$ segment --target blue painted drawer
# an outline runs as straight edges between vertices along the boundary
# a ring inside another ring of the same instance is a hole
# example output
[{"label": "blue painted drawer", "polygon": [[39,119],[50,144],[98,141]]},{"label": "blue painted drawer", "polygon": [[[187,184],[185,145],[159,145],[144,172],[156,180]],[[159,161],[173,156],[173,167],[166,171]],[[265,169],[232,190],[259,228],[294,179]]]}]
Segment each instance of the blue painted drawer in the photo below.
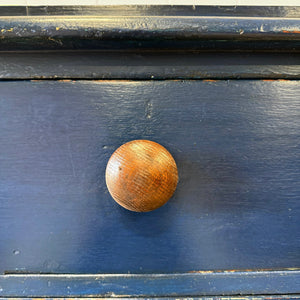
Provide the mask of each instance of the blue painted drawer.
[{"label": "blue painted drawer", "polygon": [[[108,297],[113,298],[194,297],[209,296],[216,300],[222,296],[251,295],[255,295],[260,299],[299,299],[300,289],[300,157],[299,144],[300,126],[299,7],[207,7],[169,6],[77,7],[5,7],[0,10],[0,272],[0,297]],[[178,187],[172,199],[163,207],[150,213],[136,213],[125,210],[113,201],[105,184],[105,169],[109,157],[121,144],[136,139],[148,139],[164,145],[175,158],[179,173]]]},{"label": "blue painted drawer", "polygon": [[[1,232],[0,237],[0,272],[103,273],[182,273],[203,270],[296,268],[299,262],[299,97],[300,87],[297,81],[222,80],[218,81],[164,81],[160,82],[106,81],[49,81],[1,82],[0,159]],[[134,213],[121,208],[113,201],[106,188],[104,175],[107,162],[113,151],[122,144],[133,139],[148,139],[163,144],[173,155],[179,168],[179,184],[174,196],[164,207],[149,213]]]}]

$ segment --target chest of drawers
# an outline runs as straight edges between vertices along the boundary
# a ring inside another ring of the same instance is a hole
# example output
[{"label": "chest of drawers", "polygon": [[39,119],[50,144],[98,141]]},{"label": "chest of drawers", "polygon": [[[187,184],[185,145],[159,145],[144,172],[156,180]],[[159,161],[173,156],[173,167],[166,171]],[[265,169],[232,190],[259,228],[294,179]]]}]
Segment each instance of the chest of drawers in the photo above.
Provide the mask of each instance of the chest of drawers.
[{"label": "chest of drawers", "polygon": [[[175,7],[79,8],[27,8],[27,16],[12,17],[10,9],[1,19],[2,37],[0,96],[0,273],[0,297],[185,297],[249,295],[279,295],[299,293],[300,263],[299,216],[299,116],[300,112],[299,24],[299,8],[269,8],[259,9],[203,7]],[[136,139],[147,139],[160,143],[171,152],[178,166],[179,182],[175,194],[166,205],[150,213],[136,213],[125,210],[113,201],[105,184],[105,168],[110,155],[123,143]]]}]

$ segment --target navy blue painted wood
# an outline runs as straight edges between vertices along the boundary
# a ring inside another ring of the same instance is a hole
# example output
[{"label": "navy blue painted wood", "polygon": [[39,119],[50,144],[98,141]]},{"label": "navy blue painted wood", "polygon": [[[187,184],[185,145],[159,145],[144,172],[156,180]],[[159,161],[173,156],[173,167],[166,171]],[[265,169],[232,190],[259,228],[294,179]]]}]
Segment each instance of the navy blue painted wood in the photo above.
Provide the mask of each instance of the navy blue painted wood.
[{"label": "navy blue painted wood", "polygon": [[225,295],[254,295],[259,294],[263,295],[274,294],[295,294],[300,292],[299,284],[300,280],[300,271],[273,271],[271,272],[249,272],[217,273],[198,273],[164,274],[141,274],[105,275],[27,275],[8,275],[0,276],[1,295],[5,297],[18,297],[26,295],[28,297],[76,297],[83,296],[114,297],[173,297]]},{"label": "navy blue painted wood", "polygon": [[[300,87],[297,81],[244,81],[164,81],[160,82],[110,81],[42,81],[0,82],[0,89],[0,272],[111,273],[168,273],[198,270],[277,268],[298,267],[300,262],[299,213],[300,186],[299,181],[299,99]],[[173,155],[178,165],[180,181],[174,196],[164,207],[151,213],[141,214],[127,211],[117,205],[110,197],[105,186],[104,173],[107,161],[114,150],[124,142],[140,138],[153,140],[165,146]]]},{"label": "navy blue painted wood", "polygon": [[[266,295],[238,296],[234,295],[230,296],[210,296],[209,298],[206,296],[196,296],[191,298],[189,297],[144,297],[141,299],[158,300],[176,300],[174,299],[181,300],[187,300],[188,298],[198,300],[298,300],[300,299],[300,295],[299,294],[295,295],[296,294],[292,295]],[[64,299],[69,300],[90,300],[90,297],[78,297],[80,298],[75,297],[69,298],[64,297]],[[136,297],[122,297],[123,300],[139,300],[142,298]],[[35,298],[19,297],[17,298],[25,300],[32,299],[37,299]],[[57,298],[47,297],[48,300],[57,300]],[[98,300],[102,299],[102,297],[93,297],[93,299],[97,299]],[[1,299],[6,300],[12,299],[8,297],[7,298],[4,297]],[[118,299],[118,297],[110,297],[110,299]]]},{"label": "navy blue painted wood", "polygon": [[171,14],[167,16],[157,15],[144,16],[143,14],[138,16],[126,15],[126,8],[124,13],[120,14],[120,10],[111,11],[109,15],[86,16],[74,15],[56,17],[48,16],[0,17],[0,49],[5,51],[30,50],[40,50],[117,49],[163,49],[208,50],[212,51],[219,50],[229,50],[233,51],[250,50],[284,51],[288,52],[299,51],[300,45],[300,38],[299,9],[295,8],[295,18],[289,18],[261,16],[255,18],[251,15],[242,17],[229,13],[225,16],[208,17],[197,10],[197,16],[183,15],[179,17],[177,12],[171,10]]},{"label": "navy blue painted wood", "polygon": [[0,80],[49,79],[118,79],[151,80],[174,79],[300,79],[300,53],[239,53],[217,52],[219,53],[188,51],[175,51],[169,51],[125,51],[58,51],[48,52],[46,58],[44,52],[19,52],[16,56],[15,52],[0,52]]},{"label": "navy blue painted wood", "polygon": [[67,6],[2,6],[0,12],[0,16],[55,16],[59,17],[64,16],[124,16],[159,16],[163,17],[175,15],[176,16],[212,16],[214,17],[219,16],[230,17],[234,16],[238,17],[287,18],[296,18],[300,16],[300,6],[216,6],[169,5],[130,5],[86,6],[79,5],[71,6]]}]

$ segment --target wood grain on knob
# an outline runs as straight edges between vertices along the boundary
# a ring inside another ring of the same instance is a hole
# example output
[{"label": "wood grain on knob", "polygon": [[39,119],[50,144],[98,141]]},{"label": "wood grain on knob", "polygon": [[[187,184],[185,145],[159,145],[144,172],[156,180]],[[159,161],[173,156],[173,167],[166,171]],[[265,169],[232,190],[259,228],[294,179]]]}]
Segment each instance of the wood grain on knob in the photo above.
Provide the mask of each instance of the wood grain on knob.
[{"label": "wood grain on knob", "polygon": [[108,162],[106,170],[106,184],[111,195],[115,201],[125,208],[132,211],[141,212],[151,211],[160,207],[166,203],[173,194],[176,188],[178,180],[178,173],[176,164],[172,156],[164,147],[157,143],[146,140],[135,140],[124,144],[117,149],[112,155]]}]

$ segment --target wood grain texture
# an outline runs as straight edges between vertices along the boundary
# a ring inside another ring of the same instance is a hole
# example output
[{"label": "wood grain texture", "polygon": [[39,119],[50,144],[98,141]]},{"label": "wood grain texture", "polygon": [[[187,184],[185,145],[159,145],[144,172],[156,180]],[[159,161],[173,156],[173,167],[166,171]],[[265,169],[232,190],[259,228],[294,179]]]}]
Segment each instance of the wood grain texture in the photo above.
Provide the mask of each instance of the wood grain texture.
[{"label": "wood grain texture", "polygon": [[135,140],[122,145],[112,155],[108,162],[106,170],[106,183],[109,191],[116,202],[127,209],[138,212],[146,212],[154,210],[165,204],[171,197],[176,189],[178,178],[178,173],[176,164],[171,154],[161,145],[149,140]]},{"label": "wood grain texture", "polygon": [[[300,184],[299,151],[299,101],[300,87],[298,81],[221,80],[215,81],[0,81],[0,272],[93,273],[176,273],[205,270],[280,268],[298,267],[300,258],[299,217]],[[105,168],[112,153],[123,143],[137,139],[153,140],[165,146],[175,159],[180,177],[174,197],[159,209],[143,215],[123,209],[112,200],[105,183]]]}]

